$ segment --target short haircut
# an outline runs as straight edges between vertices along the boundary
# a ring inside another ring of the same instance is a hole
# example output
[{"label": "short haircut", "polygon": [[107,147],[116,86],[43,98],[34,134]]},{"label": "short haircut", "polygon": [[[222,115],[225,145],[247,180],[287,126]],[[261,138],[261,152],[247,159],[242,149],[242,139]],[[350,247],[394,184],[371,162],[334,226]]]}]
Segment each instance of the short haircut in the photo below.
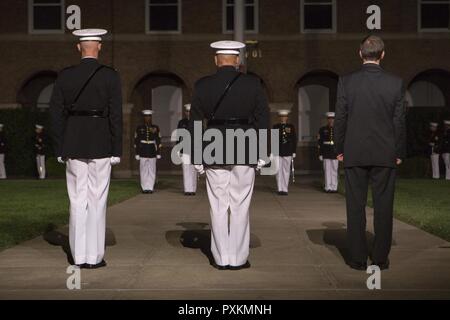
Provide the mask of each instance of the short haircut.
[{"label": "short haircut", "polygon": [[369,35],[362,41],[360,46],[361,54],[363,59],[369,61],[375,61],[380,60],[384,51],[385,47],[383,40],[379,37],[374,35]]}]

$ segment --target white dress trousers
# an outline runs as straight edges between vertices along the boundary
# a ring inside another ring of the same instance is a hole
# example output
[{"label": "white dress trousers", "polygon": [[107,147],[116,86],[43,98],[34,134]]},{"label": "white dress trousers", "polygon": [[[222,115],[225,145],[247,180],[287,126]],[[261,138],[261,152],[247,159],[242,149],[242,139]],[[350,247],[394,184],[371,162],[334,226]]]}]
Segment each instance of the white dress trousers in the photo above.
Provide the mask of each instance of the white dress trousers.
[{"label": "white dress trousers", "polygon": [[5,179],[7,178],[6,173],[5,165],[4,162],[5,154],[0,154],[0,179]]},{"label": "white dress trousers", "polygon": [[249,209],[253,192],[255,177],[255,169],[248,166],[231,166],[222,168],[206,168],[206,175],[207,193],[209,197],[211,221],[211,250],[217,266],[240,266],[246,263],[249,255],[250,239]]},{"label": "white dress trousers", "polygon": [[196,170],[194,165],[192,165],[190,160],[190,156],[188,155],[183,154],[182,157],[183,180],[184,188],[184,192],[189,193],[195,193],[197,189],[197,185],[198,175],[197,170]]},{"label": "white dress trousers", "polygon": [[102,159],[72,159],[67,161],[66,166],[67,186],[70,202],[69,242],[72,254],[75,264],[96,264],[101,262],[104,256],[105,248],[106,217],[107,201],[109,189],[111,172],[111,158],[106,158]]},{"label": "white dress trousers", "polygon": [[149,191],[153,191],[155,182],[156,174],[156,163],[157,159],[155,158],[142,158],[141,156],[140,161],[140,181],[142,190]]},{"label": "white dress trousers", "polygon": [[279,168],[276,174],[276,177],[278,192],[288,192],[289,181],[291,172],[292,156],[288,156],[286,157],[278,157],[279,159]]},{"label": "white dress trousers", "polygon": [[338,189],[338,174],[339,162],[338,160],[330,159],[324,159],[323,161],[324,177],[325,183],[325,187],[324,187],[326,191],[337,191]]},{"label": "white dress trousers", "polygon": [[440,177],[439,157],[439,154],[436,154],[434,153],[430,156],[432,168],[432,178],[435,179],[439,179]]},{"label": "white dress trousers", "polygon": [[445,153],[441,155],[444,161],[445,165],[446,175],[445,173],[446,180],[450,180],[450,153]]},{"label": "white dress trousers", "polygon": [[45,155],[36,155],[36,160],[37,168],[39,179],[45,179],[46,173],[45,159]]}]

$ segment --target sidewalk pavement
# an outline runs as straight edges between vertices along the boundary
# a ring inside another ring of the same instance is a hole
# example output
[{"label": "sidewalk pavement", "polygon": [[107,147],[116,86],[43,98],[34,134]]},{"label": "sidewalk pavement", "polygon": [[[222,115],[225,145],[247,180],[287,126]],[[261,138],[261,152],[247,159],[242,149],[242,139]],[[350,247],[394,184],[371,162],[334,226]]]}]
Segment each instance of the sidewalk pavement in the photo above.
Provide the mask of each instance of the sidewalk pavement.
[{"label": "sidewalk pavement", "polygon": [[[391,268],[381,274],[381,290],[368,290],[366,283],[369,274],[363,271],[354,271],[345,265],[345,200],[340,194],[324,194],[318,187],[320,178],[299,176],[288,197],[277,196],[274,191],[275,183],[273,177],[258,177],[251,209],[251,269],[239,271],[218,271],[209,265],[210,252],[209,247],[210,235],[208,203],[203,180],[200,182],[199,191],[196,197],[186,197],[182,195],[180,175],[159,177],[156,194],[137,196],[108,209],[106,258],[108,268],[81,271],[81,290],[67,290],[66,283],[68,228],[64,227],[0,252],[0,299],[382,299],[450,298],[450,243],[397,220],[394,224],[394,241],[391,257]],[[368,210],[368,239],[373,238],[371,210]]]}]

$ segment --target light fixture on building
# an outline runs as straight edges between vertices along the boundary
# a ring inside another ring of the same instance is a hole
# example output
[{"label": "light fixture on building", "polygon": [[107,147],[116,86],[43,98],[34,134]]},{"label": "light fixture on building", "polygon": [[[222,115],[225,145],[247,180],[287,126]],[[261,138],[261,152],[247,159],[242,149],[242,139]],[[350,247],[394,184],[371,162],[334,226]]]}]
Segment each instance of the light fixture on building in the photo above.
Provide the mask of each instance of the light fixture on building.
[{"label": "light fixture on building", "polygon": [[246,48],[246,57],[247,59],[252,58],[262,58],[262,51],[259,46],[259,41],[255,40],[249,40],[245,41],[247,47]]}]

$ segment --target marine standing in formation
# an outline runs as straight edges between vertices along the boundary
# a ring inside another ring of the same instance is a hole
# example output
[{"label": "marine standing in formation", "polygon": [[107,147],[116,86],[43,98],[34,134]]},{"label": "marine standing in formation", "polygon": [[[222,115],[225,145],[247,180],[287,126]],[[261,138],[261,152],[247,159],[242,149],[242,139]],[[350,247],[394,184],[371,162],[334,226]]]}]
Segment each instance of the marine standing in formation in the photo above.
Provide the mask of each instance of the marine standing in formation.
[{"label": "marine standing in formation", "polygon": [[67,187],[70,201],[69,239],[71,251],[75,264],[82,268],[94,269],[106,266],[104,258],[105,248],[106,212],[112,165],[119,164],[122,153],[122,99],[120,78],[117,71],[98,62],[99,53],[102,47],[101,38],[108,31],[100,29],[75,30],[73,34],[80,37],[77,46],[82,58],[80,64],[62,70],[57,78],[50,104],[50,109],[55,145],[55,152],[59,162],[66,164]]},{"label": "marine standing in formation", "polygon": [[441,141],[441,147],[440,147],[442,155],[443,160],[445,164],[446,175],[445,173],[446,180],[450,180],[450,120],[444,120],[444,130],[443,135]]},{"label": "marine standing in formation", "polygon": [[4,162],[5,158],[6,148],[6,140],[5,135],[3,129],[4,125],[0,123],[0,179],[5,179],[7,178],[5,166]]},{"label": "marine standing in formation", "polygon": [[335,147],[334,134],[334,126],[335,112],[327,112],[326,114],[328,125],[320,128],[319,133],[317,138],[318,142],[319,160],[323,162],[324,178],[324,188],[325,192],[330,193],[336,193],[338,189],[338,176],[339,162],[337,159],[337,155]]},{"label": "marine standing in formation", "polygon": [[[233,161],[227,161],[227,151],[225,147],[222,158],[206,165],[206,178],[207,192],[210,205],[211,223],[211,249],[214,260],[213,266],[220,270],[237,270],[251,267],[248,260],[250,241],[249,210],[252,197],[255,178],[255,168],[257,164],[253,164],[247,159],[258,158],[258,154],[250,154],[250,149],[247,143],[244,150],[236,150]],[[192,116],[194,121],[208,120],[207,130],[213,128],[222,132],[225,146],[225,131],[229,129],[236,133],[238,129],[247,130],[269,129],[269,112],[267,100],[259,79],[253,76],[240,73],[238,69],[240,64],[239,49],[244,48],[245,44],[233,41],[220,41],[210,45],[216,50],[215,62],[218,69],[216,74],[202,78],[195,85],[192,104]],[[246,160],[240,163],[236,160],[236,154],[243,155]],[[204,170],[203,165],[195,163],[200,174]]]},{"label": "marine standing in formation", "polygon": [[41,124],[36,124],[35,127],[35,141],[34,146],[36,158],[36,163],[37,167],[38,177],[40,180],[44,180],[46,176],[46,169],[45,150],[46,146],[45,141],[44,130],[44,126],[40,125]]},{"label": "marine standing in formation", "polygon": [[[193,196],[196,194],[197,186],[198,174],[196,169],[191,160],[191,155],[193,150],[191,147],[191,154],[190,154],[183,150],[180,155],[182,160],[183,179],[184,191],[185,196]],[[180,129],[185,129],[189,131],[189,132],[193,132],[193,122],[190,115],[191,104],[186,104],[184,107],[184,118],[179,121],[177,128]],[[180,142],[182,138],[180,136]]]},{"label": "marine standing in formation", "polygon": [[434,122],[430,122],[430,134],[426,154],[430,157],[432,172],[432,179],[440,179],[440,163],[439,165],[440,157],[440,153],[439,149],[440,145],[440,139],[438,131],[438,123]]},{"label": "marine standing in formation", "polygon": [[152,110],[143,110],[142,113],[144,120],[144,124],[138,126],[135,131],[134,140],[135,155],[136,160],[140,162],[140,166],[139,166],[141,189],[144,194],[152,194],[154,190],[154,186],[156,177],[156,161],[161,159],[161,147],[162,149],[160,130],[157,125],[152,124]]},{"label": "marine standing in formation", "polygon": [[293,162],[296,156],[297,138],[295,128],[292,124],[288,123],[288,118],[289,110],[280,110],[278,113],[280,122],[274,125],[273,129],[279,129],[279,167],[276,176],[278,195],[287,196],[290,176],[293,166]]}]

